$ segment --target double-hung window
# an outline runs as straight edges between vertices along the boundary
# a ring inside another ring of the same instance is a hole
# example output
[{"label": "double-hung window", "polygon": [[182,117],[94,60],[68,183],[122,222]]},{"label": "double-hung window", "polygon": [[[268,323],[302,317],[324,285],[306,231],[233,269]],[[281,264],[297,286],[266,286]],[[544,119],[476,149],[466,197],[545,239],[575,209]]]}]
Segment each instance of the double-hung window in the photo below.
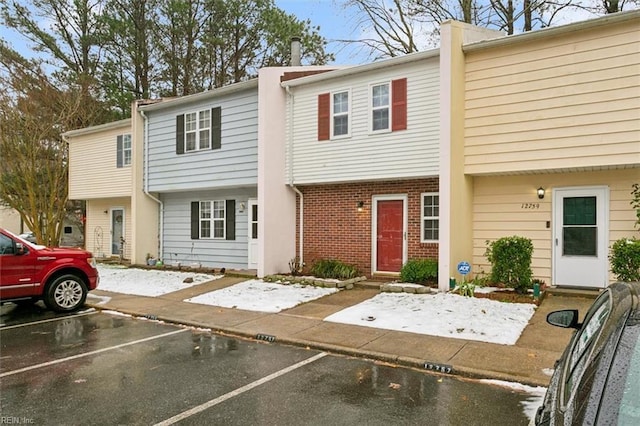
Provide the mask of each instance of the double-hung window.
[{"label": "double-hung window", "polygon": [[235,200],[231,199],[225,200],[217,200],[195,201],[191,201],[191,239],[195,240],[204,239],[216,239],[235,240],[235,227],[236,221]]},{"label": "double-hung window", "polygon": [[117,168],[120,168],[131,165],[132,155],[131,134],[117,135]]},{"label": "double-hung window", "polygon": [[221,106],[216,108],[208,109],[183,114],[176,116],[176,153],[181,154],[205,150],[217,149],[221,149]]},{"label": "double-hung window", "polygon": [[200,201],[200,238],[205,239],[209,238],[218,239],[225,239],[225,200],[215,200],[213,201]]},{"label": "double-hung window", "polygon": [[210,133],[211,123],[210,110],[204,110],[199,112],[187,113],[184,117],[185,132],[184,136],[185,140],[185,152],[201,150],[210,148]]},{"label": "double-hung window", "polygon": [[433,242],[438,241],[439,237],[439,193],[422,193],[421,212],[422,212],[421,225],[421,242]]},{"label": "double-hung window", "polygon": [[371,129],[373,132],[390,130],[390,84],[387,83],[372,85],[371,88]]},{"label": "double-hung window", "polygon": [[350,131],[350,106],[349,91],[342,91],[340,92],[336,92],[332,94],[332,137],[348,136]]}]

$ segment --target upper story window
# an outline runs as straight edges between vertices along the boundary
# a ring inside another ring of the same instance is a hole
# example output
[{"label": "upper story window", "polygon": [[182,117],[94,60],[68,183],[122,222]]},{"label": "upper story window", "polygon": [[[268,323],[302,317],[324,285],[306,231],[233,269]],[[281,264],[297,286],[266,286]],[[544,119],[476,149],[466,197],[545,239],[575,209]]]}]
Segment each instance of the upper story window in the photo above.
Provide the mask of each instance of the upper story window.
[{"label": "upper story window", "polygon": [[422,196],[421,210],[422,214],[421,223],[421,242],[431,242],[438,241],[439,237],[439,193],[423,193]]},{"label": "upper story window", "polygon": [[191,239],[216,239],[235,240],[235,200],[208,200],[204,201],[195,201],[191,202]]},{"label": "upper story window", "polygon": [[347,91],[333,93],[332,98],[332,137],[345,136],[349,136],[350,112],[350,105],[349,92]]},{"label": "upper story window", "polygon": [[176,121],[176,153],[180,154],[197,151],[221,148],[221,107],[210,109],[178,115]]},{"label": "upper story window", "polygon": [[371,86],[371,131],[382,131],[389,130],[390,126],[390,87],[389,83],[384,83]]},{"label": "upper story window", "polygon": [[131,165],[132,157],[132,153],[131,134],[117,135],[117,167],[120,168]]},{"label": "upper story window", "polygon": [[[399,131],[407,129],[407,77],[386,82],[369,85],[369,103],[369,132]],[[350,89],[328,93],[318,94],[317,139],[320,141],[351,136],[352,122],[352,94]],[[355,110],[356,117],[366,116],[365,111],[360,114]],[[363,123],[363,128],[367,125]],[[360,104],[359,100],[355,101]]]},{"label": "upper story window", "polygon": [[327,140],[335,138],[346,137],[350,136],[351,102],[350,91],[342,91],[322,94],[318,96],[318,140]]}]

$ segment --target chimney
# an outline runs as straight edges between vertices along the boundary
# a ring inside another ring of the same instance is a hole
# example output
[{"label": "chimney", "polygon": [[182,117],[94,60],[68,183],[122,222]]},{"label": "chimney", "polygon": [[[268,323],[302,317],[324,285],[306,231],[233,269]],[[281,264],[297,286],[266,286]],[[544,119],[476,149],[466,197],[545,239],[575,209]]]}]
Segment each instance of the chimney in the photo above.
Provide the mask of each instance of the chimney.
[{"label": "chimney", "polygon": [[301,37],[291,37],[291,61],[290,66],[301,66]]}]

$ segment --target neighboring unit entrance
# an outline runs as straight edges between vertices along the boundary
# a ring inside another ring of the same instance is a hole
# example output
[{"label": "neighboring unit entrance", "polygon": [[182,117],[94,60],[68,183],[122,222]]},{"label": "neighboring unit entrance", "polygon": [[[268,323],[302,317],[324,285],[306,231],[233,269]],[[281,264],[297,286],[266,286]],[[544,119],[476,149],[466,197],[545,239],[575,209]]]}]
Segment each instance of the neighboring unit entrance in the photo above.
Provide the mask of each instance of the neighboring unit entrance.
[{"label": "neighboring unit entrance", "polygon": [[[112,232],[111,247],[111,254],[119,256],[124,236],[124,209],[118,208],[112,208],[111,211],[111,228]],[[122,245],[122,249],[124,250],[124,245]],[[124,256],[124,253],[121,254]]]},{"label": "neighboring unit entrance", "polygon": [[374,211],[373,220],[374,239],[373,248],[373,272],[399,272],[406,259],[406,196],[384,196],[374,197],[373,202]]},{"label": "neighboring unit entrance", "polygon": [[608,259],[607,255],[608,227],[609,191],[607,187],[587,187],[583,188],[568,188],[555,190],[553,197],[553,216],[554,220],[553,237],[553,284],[571,286],[605,288],[608,284]]},{"label": "neighboring unit entrance", "polygon": [[258,269],[258,206],[256,199],[248,199],[248,204],[248,269]]}]

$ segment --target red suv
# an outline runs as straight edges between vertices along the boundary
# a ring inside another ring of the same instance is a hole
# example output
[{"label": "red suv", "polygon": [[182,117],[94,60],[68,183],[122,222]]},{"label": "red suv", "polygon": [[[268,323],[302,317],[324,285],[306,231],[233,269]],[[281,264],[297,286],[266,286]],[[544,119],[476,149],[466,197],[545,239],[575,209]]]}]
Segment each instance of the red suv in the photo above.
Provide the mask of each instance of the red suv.
[{"label": "red suv", "polygon": [[99,279],[96,262],[91,253],[81,249],[69,248],[49,248],[31,243],[0,227],[0,302],[31,303],[39,299],[43,299],[48,308],[58,312],[72,312],[82,307],[86,299],[88,291],[95,289],[98,285]]}]

